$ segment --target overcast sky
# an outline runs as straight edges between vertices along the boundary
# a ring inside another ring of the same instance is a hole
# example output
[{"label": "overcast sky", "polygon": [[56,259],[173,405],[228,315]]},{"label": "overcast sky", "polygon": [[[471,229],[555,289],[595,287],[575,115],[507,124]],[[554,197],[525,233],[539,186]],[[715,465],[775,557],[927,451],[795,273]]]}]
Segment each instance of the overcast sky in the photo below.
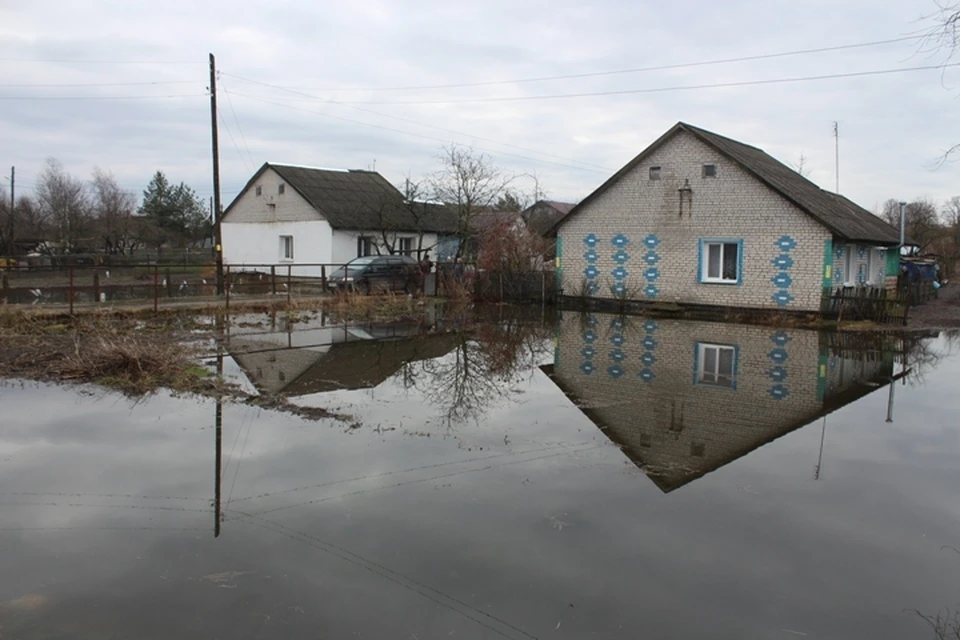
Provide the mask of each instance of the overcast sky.
[{"label": "overcast sky", "polygon": [[[956,163],[936,168],[937,157],[960,139],[960,67],[742,86],[735,83],[905,69],[942,64],[944,56],[925,53],[917,40],[713,64],[690,64],[901,39],[933,27],[934,0],[655,2],[532,0],[461,2],[204,1],[152,3],[119,0],[0,2],[0,174],[17,165],[17,193],[32,191],[46,157],[56,157],[75,175],[87,178],[95,165],[112,172],[124,188],[140,193],[158,168],[174,181],[186,181],[205,199],[212,194],[207,54],[214,52],[220,72],[221,166],[224,207],[263,161],[341,168],[374,167],[395,185],[437,170],[440,147],[455,141],[487,154],[508,174],[535,174],[549,197],[573,202],[585,196],[677,121],[686,121],[759,147],[794,166],[803,155],[810,178],[826,189],[834,187],[834,121],[839,123],[840,191],[871,210],[889,198],[942,200],[960,193]],[[515,186],[532,191],[533,180],[519,177]],[[669,69],[596,74],[665,66]]]}]

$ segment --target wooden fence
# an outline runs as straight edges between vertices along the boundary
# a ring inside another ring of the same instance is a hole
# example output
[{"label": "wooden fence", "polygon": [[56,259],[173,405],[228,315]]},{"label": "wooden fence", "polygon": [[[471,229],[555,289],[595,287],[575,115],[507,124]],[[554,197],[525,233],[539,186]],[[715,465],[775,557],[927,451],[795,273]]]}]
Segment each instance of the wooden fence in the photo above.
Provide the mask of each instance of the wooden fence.
[{"label": "wooden fence", "polygon": [[826,289],[823,294],[821,304],[821,311],[825,317],[836,318],[838,322],[846,320],[866,320],[884,324],[906,325],[910,300],[906,291],[902,290],[895,292],[876,287],[844,287],[835,289]]}]

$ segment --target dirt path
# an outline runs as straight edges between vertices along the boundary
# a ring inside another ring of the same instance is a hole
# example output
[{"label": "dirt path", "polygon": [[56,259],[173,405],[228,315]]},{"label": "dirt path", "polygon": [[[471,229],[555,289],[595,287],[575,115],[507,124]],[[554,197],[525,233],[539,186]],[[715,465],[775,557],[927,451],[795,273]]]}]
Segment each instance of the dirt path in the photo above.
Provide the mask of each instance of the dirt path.
[{"label": "dirt path", "polygon": [[953,329],[960,328],[960,284],[952,283],[942,287],[939,291],[937,299],[920,306],[910,308],[908,315],[908,329]]}]

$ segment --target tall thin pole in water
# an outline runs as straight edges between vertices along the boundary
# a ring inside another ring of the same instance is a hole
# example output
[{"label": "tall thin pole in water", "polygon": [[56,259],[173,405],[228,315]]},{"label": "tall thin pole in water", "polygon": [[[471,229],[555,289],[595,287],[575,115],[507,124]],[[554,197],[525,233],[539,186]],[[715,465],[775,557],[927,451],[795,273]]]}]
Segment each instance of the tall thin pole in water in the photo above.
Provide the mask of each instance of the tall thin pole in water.
[{"label": "tall thin pole in water", "polygon": [[815,471],[814,479],[819,480],[821,473],[823,452],[825,436],[825,433],[827,418],[828,417],[824,416],[823,420],[818,460]]},{"label": "tall thin pole in water", "polygon": [[[214,509],[215,515],[214,532],[215,538],[220,536],[221,528],[221,493],[222,471],[222,418],[223,408],[222,397],[218,395],[216,400],[215,419],[215,464]],[[217,345],[216,368],[218,379],[222,377],[223,371],[223,347],[221,330],[223,319],[218,313],[215,319],[217,330]]]}]

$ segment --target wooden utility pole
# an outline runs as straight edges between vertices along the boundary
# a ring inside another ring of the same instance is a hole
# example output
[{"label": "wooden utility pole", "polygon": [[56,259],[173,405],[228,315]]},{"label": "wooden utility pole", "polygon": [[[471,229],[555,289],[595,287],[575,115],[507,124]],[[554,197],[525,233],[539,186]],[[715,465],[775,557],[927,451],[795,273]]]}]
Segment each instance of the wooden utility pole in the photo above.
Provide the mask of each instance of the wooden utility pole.
[{"label": "wooden utility pole", "polygon": [[13,257],[15,251],[14,238],[15,195],[15,166],[12,166],[10,180],[11,185],[10,204],[10,209],[8,219],[8,257]]},{"label": "wooden utility pole", "polygon": [[216,287],[218,295],[222,295],[224,291],[223,264],[221,229],[221,210],[219,164],[218,121],[216,85],[216,68],[214,55],[209,53],[210,77],[211,128],[212,136],[212,143],[214,203],[214,234],[216,266]]}]

